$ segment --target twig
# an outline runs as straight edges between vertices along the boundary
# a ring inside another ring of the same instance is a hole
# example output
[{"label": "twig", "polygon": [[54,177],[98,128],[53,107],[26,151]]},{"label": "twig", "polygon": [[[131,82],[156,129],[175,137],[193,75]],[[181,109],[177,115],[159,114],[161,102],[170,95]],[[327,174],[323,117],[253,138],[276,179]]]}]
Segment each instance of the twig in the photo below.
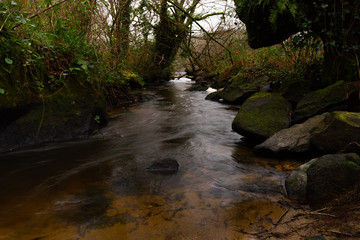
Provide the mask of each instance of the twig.
[{"label": "twig", "polygon": [[289,211],[289,209],[287,209],[281,216],[278,221],[274,224],[275,227],[281,222],[284,217]]},{"label": "twig", "polygon": [[337,234],[343,235],[348,237],[352,237],[353,235],[347,233],[339,232],[341,231],[331,230],[320,230],[320,232],[325,232]]},{"label": "twig", "polygon": [[12,13],[10,12],[4,21],[0,28],[0,32],[1,32],[5,24]]},{"label": "twig", "polygon": [[336,218],[336,216],[331,214],[326,213],[322,213],[323,211],[328,210],[330,209],[328,208],[321,208],[323,209],[319,209],[315,211],[307,213],[307,214],[312,215],[320,215],[334,217]]},{"label": "twig", "polygon": [[[68,1],[69,0],[64,0],[60,2],[55,4],[51,5],[48,7],[42,10],[41,11],[34,14],[27,18],[30,19],[34,18],[45,12],[51,9]],[[24,23],[19,23],[15,25],[12,29],[14,29],[22,25]]]}]

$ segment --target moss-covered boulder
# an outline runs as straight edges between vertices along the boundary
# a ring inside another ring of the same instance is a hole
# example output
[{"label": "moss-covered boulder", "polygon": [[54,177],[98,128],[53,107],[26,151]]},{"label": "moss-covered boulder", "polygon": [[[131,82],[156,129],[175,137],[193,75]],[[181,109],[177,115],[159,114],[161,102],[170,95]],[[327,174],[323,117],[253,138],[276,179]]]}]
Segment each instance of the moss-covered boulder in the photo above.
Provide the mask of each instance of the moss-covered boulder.
[{"label": "moss-covered boulder", "polygon": [[254,148],[255,153],[268,154],[294,154],[315,152],[318,153],[336,153],[340,151],[346,151],[350,143],[360,143],[360,113],[338,111],[322,114],[309,119],[301,124],[297,124],[287,129],[281,130],[259,145]]},{"label": "moss-covered boulder", "polygon": [[342,154],[326,155],[319,158],[318,160],[313,162],[307,171],[307,199],[309,203],[313,208],[317,208],[335,204],[343,203],[353,199],[359,195],[360,177],[360,157],[354,153],[350,153],[346,154]]},{"label": "moss-covered boulder", "polygon": [[354,83],[347,83],[340,81],[323,89],[318,90],[305,95],[298,103],[292,117],[292,122],[302,122],[307,119],[314,116],[325,112],[337,110],[346,111],[348,110],[347,101],[350,95],[355,93],[358,88]]},{"label": "moss-covered boulder", "polygon": [[258,91],[258,88],[253,84],[249,83],[247,84],[231,85],[225,88],[220,94],[221,97],[225,103],[236,104],[241,104],[249,97]]},{"label": "moss-covered boulder", "polygon": [[335,153],[342,150],[352,142],[360,143],[360,113],[337,111],[331,113],[318,127],[312,130],[311,135],[312,135],[310,144],[311,143],[312,147],[318,151],[325,153]]},{"label": "moss-covered boulder", "polygon": [[[21,115],[16,119],[4,126],[0,134],[0,152],[15,150],[24,147],[47,142],[87,137],[102,126],[107,123],[105,102],[103,97],[88,89],[84,89],[72,87],[65,89],[50,97],[44,98],[42,104],[29,107],[28,111]],[[1,116],[2,119],[8,116]]]},{"label": "moss-covered boulder", "polygon": [[246,137],[256,141],[262,141],[274,134],[280,130],[288,127],[290,123],[289,115],[291,111],[291,104],[283,98],[280,94],[274,93],[258,92],[246,100],[240,108],[238,113],[234,120],[233,119],[232,127],[234,131]]}]

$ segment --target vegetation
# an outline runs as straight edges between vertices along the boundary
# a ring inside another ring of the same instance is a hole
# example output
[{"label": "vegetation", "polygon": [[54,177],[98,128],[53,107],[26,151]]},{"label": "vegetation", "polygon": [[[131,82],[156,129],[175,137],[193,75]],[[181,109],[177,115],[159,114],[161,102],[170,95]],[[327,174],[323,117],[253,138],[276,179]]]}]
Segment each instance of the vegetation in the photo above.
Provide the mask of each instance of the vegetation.
[{"label": "vegetation", "polygon": [[325,85],[339,80],[350,81],[356,81],[360,79],[358,58],[359,54],[359,32],[360,24],[359,11],[360,3],[356,1],[339,0],[333,1],[326,0],[318,1],[310,1],[278,0],[274,1],[264,0],[258,1],[236,0],[237,11],[239,16],[246,24],[249,35],[249,43],[255,48],[267,46],[281,42],[290,36],[300,31],[304,37],[320,38],[323,44],[324,56],[322,78]]},{"label": "vegetation", "polygon": [[[11,109],[16,109],[11,119],[28,111],[33,106],[50,102],[53,96],[69,93],[75,98],[74,93],[106,99],[108,106],[116,107],[126,102],[135,101],[129,91],[143,88],[147,84],[157,83],[169,79],[176,68],[185,67],[188,74],[200,77],[217,88],[247,84],[258,87],[268,84],[283,92],[292,91],[315,90],[341,78],[345,81],[357,80],[359,71],[357,43],[358,11],[349,12],[348,9],[357,9],[359,4],[342,1],[343,5],[331,4],[323,0],[307,10],[307,1],[300,3],[290,0],[271,1],[267,0],[255,1],[239,0],[235,1],[238,15],[246,23],[247,35],[243,24],[234,19],[235,9],[230,5],[226,5],[223,11],[211,10],[202,10],[204,2],[200,0],[179,1],[171,0],[154,1],[150,0],[89,0],[81,1],[69,0],[13,1],[8,0],[0,2],[0,94],[0,112],[4,113]],[[204,27],[202,21],[216,16],[218,24],[210,29]],[[338,71],[329,71],[330,68]]]}]

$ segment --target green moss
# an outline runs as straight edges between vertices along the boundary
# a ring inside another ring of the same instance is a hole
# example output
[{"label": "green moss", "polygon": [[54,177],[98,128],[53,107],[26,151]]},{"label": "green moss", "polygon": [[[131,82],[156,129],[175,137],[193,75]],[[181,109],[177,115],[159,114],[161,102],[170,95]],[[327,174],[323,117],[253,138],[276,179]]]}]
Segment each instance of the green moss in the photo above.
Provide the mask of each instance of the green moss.
[{"label": "green moss", "polygon": [[345,122],[351,126],[355,127],[360,128],[360,113],[350,112],[338,111],[334,111],[336,112],[333,112],[335,118],[336,118],[344,122]]},{"label": "green moss", "polygon": [[360,171],[360,166],[356,163],[353,161],[346,161],[345,160],[344,165],[354,170],[359,171]]},{"label": "green moss", "polygon": [[233,122],[233,129],[238,133],[246,135],[246,134],[259,136],[265,138],[270,136],[280,130],[289,127],[289,120],[288,116],[291,109],[290,105],[280,94],[274,93],[270,93],[260,92],[255,94],[248,99],[244,103],[241,107],[236,117]]},{"label": "green moss", "polygon": [[342,80],[336,83],[323,89],[318,90],[308,94],[299,102],[296,109],[294,113],[294,122],[298,122],[307,118],[326,112],[334,106],[342,104],[346,101],[348,94],[355,90],[353,87],[352,83],[344,83]]}]

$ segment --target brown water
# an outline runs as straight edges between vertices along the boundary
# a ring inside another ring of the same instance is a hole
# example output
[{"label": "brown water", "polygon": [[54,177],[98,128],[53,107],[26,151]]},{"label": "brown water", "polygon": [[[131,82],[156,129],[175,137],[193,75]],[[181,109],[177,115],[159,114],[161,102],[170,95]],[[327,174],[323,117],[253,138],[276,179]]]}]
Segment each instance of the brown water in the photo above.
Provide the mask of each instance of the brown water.
[{"label": "brown water", "polygon": [[[90,140],[50,144],[42,147],[0,156],[0,239],[42,239],[204,239],[257,239],[253,234],[265,230],[278,221],[285,211],[282,202],[284,198],[283,182],[287,172],[282,171],[297,166],[298,162],[272,159],[262,159],[254,156],[249,148],[241,144],[240,135],[231,131],[231,122],[236,114],[236,108],[204,100],[206,93],[182,91],[189,85],[185,83],[169,83],[167,86],[150,91],[158,97],[150,101],[112,113],[110,124]],[[181,166],[178,174],[168,175],[158,175],[144,171],[151,163],[167,157],[177,158]]]}]

